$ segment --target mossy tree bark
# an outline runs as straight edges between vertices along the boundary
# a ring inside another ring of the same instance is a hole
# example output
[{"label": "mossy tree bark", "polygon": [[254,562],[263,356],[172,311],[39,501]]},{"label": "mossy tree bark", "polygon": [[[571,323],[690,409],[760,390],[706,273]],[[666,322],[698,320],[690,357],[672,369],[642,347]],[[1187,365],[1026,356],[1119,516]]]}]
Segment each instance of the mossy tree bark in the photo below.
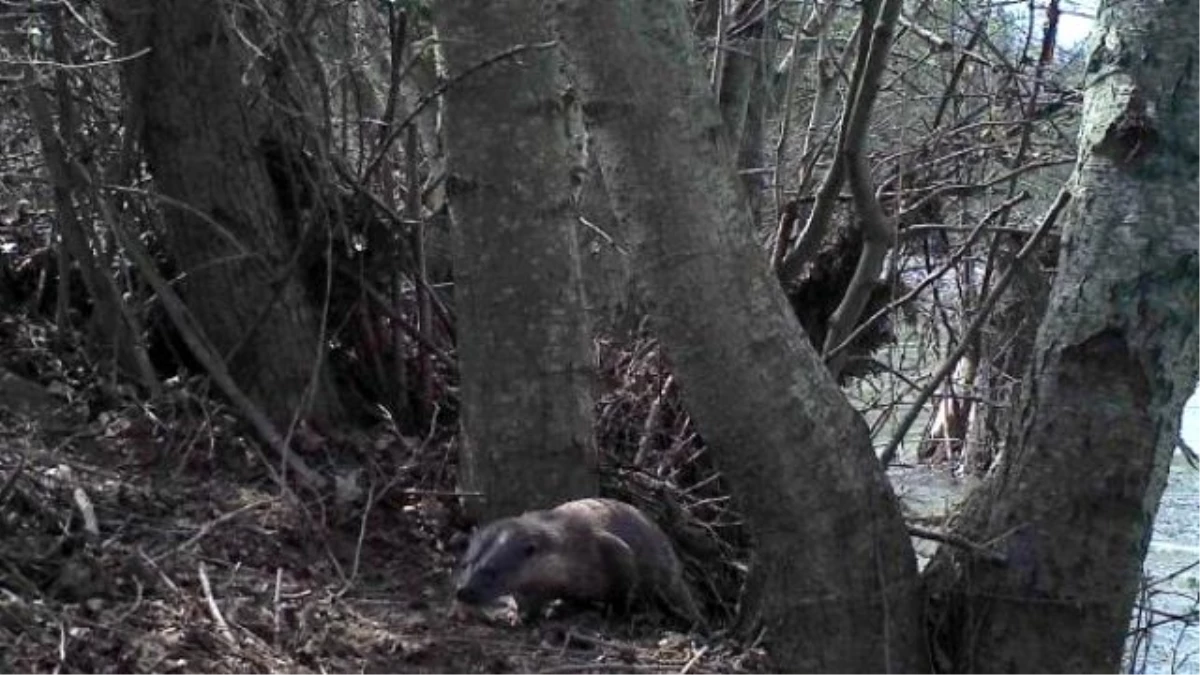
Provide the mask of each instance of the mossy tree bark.
[{"label": "mossy tree bark", "polygon": [[157,191],[167,198],[159,203],[166,227],[165,242],[173,260],[179,265],[185,299],[210,342],[225,357],[236,382],[279,424],[288,424],[296,413],[335,423],[343,411],[324,362],[318,315],[295,272],[292,237],[288,233],[282,198],[268,171],[267,144],[279,126],[271,116],[279,111],[266,100],[265,63],[253,61],[230,17],[237,9],[224,2],[158,1],[107,2],[105,10],[125,53],[146,52],[123,62],[133,127],[139,131]]},{"label": "mossy tree bark", "polygon": [[1055,279],[1014,424],[999,466],[984,488],[972,496],[954,527],[956,533],[976,541],[995,541],[1010,562],[1004,567],[985,563],[955,549],[943,549],[926,571],[935,608],[937,649],[951,672],[1117,672],[1139,582],[1140,571],[1173,454],[1183,405],[1197,385],[1198,286],[1197,0],[1102,2],[1089,58],[1078,156]]}]

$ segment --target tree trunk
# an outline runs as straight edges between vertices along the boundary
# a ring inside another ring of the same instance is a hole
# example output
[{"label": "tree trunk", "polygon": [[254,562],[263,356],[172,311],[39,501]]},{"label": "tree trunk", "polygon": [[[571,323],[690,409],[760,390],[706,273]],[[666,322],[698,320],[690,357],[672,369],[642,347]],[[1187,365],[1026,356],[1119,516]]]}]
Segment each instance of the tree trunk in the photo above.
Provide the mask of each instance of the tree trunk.
[{"label": "tree trunk", "polygon": [[997,266],[1019,264],[1012,288],[989,318],[989,325],[980,333],[977,351],[980,357],[977,362],[976,392],[978,403],[971,407],[972,415],[967,428],[968,439],[962,464],[968,472],[982,477],[993,466],[1002,449],[1005,433],[1011,425],[1022,378],[1027,374],[1034,351],[1037,333],[1049,299],[1051,278],[1044,270],[1053,266],[1059,249],[1057,238],[1049,238],[1039,247],[1038,254],[1023,261],[1013,261],[1013,251],[1003,247],[998,251]]},{"label": "tree trunk", "polygon": [[628,228],[634,284],[655,329],[674,365],[684,397],[749,518],[757,547],[748,605],[761,612],[777,667],[790,671],[910,671],[925,669],[923,630],[914,555],[893,494],[871,451],[867,428],[838,389],[792,316],[778,282],[770,275],[763,251],[752,242],[748,211],[724,128],[680,2],[657,0],[617,3],[571,0],[559,3],[559,32],[580,90],[594,145],[616,215]]},{"label": "tree trunk", "polygon": [[591,155],[581,191],[579,207],[581,223],[578,229],[585,295],[589,322],[594,335],[604,334],[626,336],[636,329],[640,315],[632,299],[628,242],[620,223],[612,212],[607,191],[596,158]]},{"label": "tree trunk", "polygon": [[[573,197],[574,182],[582,167],[572,167],[568,120],[560,87],[560,62],[536,0],[510,0],[485,4],[440,2],[433,17],[448,79],[458,78],[445,95],[444,119],[448,175],[447,190],[455,241],[455,282],[462,389],[462,480],[466,489],[483,493],[483,500],[474,504],[486,516],[506,515],[596,493],[598,488],[589,374],[590,347],[583,305]],[[525,47],[473,74],[462,73],[492,57],[521,45]]]},{"label": "tree trunk", "polygon": [[1116,672],[1153,523],[1166,480],[1184,402],[1195,388],[1197,373],[1198,238],[1197,233],[1197,0],[1160,3],[1146,1],[1102,4],[1088,68],[1078,162],[1071,186],[1073,200],[1064,228],[1059,267],[1016,419],[997,472],[969,502],[955,525],[955,533],[977,541],[994,541],[1010,562],[1003,566],[982,562],[960,551],[943,549],[928,569],[943,667],[956,672]]},{"label": "tree trunk", "polygon": [[189,306],[217,351],[223,355],[238,384],[278,423],[289,423],[297,411],[331,422],[340,416],[342,408],[325,372],[317,318],[293,269],[287,267],[293,243],[284,233],[280,200],[271,181],[263,151],[268,125],[269,103],[242,81],[257,71],[247,69],[240,46],[244,41],[228,24],[226,3],[164,0],[153,2],[107,3],[106,10],[127,54],[147,48],[147,52],[124,63],[133,121],[138,124],[157,190],[169,199],[160,205],[167,225],[166,245],[183,276],[183,286]]},{"label": "tree trunk", "polygon": [[769,103],[773,98],[773,80],[772,73],[775,48],[774,26],[779,12],[779,6],[764,4],[755,0],[739,0],[730,7],[721,10],[721,2],[713,3],[717,12],[725,11],[726,15],[714,22],[703,20],[700,27],[705,38],[710,27],[718,52],[716,56],[720,71],[714,74],[719,108],[737,156],[736,162],[746,194],[755,227],[759,225],[765,181],[764,128],[767,121]]}]

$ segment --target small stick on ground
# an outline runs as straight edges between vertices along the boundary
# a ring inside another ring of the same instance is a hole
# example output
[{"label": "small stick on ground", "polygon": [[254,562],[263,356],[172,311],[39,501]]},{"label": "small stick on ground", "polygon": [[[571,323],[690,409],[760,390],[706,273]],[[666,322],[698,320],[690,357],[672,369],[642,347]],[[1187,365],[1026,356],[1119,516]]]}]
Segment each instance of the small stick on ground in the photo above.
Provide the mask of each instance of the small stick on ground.
[{"label": "small stick on ground", "polygon": [[198,563],[198,575],[202,588],[206,604],[221,636],[231,645],[237,645],[236,641],[228,624],[221,613],[213,595],[210,583],[203,563]]}]

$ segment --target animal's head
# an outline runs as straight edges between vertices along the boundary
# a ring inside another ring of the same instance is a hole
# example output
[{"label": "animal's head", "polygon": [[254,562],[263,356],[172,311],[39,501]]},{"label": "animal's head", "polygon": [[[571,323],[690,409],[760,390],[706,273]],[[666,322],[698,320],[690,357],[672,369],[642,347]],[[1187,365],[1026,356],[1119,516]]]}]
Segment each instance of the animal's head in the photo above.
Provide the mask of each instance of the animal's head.
[{"label": "animal's head", "polygon": [[512,594],[521,589],[548,553],[550,536],[527,517],[498,520],[476,531],[471,538],[466,554],[460,563],[455,585],[455,596],[458,601],[473,605],[487,604],[503,596]]}]

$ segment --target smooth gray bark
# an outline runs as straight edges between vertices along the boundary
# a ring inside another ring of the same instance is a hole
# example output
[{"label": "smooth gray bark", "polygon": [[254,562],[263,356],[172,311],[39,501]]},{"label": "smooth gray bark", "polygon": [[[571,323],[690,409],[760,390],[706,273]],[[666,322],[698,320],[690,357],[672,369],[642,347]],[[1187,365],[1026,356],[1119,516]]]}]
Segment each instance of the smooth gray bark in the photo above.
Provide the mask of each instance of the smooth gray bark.
[{"label": "smooth gray bark", "polygon": [[515,53],[455,82],[445,96],[444,123],[448,175],[447,192],[453,226],[462,410],[462,477],[465,489],[484,493],[481,501],[472,505],[483,516],[507,515],[597,493],[598,486],[589,383],[590,349],[583,303],[572,193],[579,170],[573,171],[568,124],[559,84],[559,60],[537,1],[530,0],[485,3],[438,2],[433,13],[446,77],[451,78],[500,53],[517,48]]},{"label": "smooth gray bark", "polygon": [[769,272],[763,251],[752,241],[748,211],[723,124],[691,35],[684,7],[676,0],[605,2],[570,0],[558,3],[555,18],[583,104],[613,209],[629,238],[635,289],[675,368],[687,404],[749,518],[758,546],[746,605],[761,614],[776,665],[785,671],[911,671],[925,668],[921,610],[913,552],[893,494],[871,450],[866,426],[841,393],[793,318],[777,281]]},{"label": "smooth gray bark", "polygon": [[600,170],[593,155],[589,160],[589,168],[582,187],[579,200],[579,236],[585,295],[590,324],[594,335],[610,334],[625,335],[635,329],[639,315],[633,301],[631,287],[628,239],[611,209],[609,198]]}]

